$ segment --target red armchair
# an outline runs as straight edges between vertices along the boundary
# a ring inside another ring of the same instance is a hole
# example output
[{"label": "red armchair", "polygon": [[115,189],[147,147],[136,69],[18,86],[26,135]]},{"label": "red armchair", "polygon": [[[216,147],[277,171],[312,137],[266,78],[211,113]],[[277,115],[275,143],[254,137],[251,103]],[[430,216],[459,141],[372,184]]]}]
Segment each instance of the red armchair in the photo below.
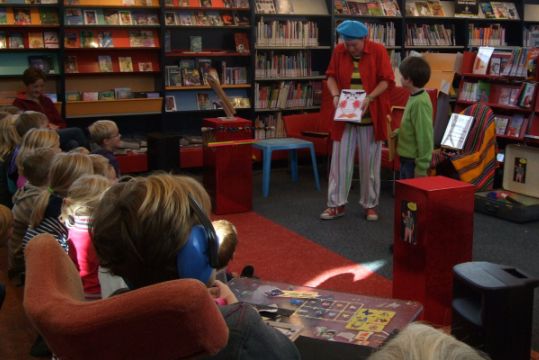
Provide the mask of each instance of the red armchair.
[{"label": "red armchair", "polygon": [[333,101],[325,80],[322,85],[322,95],[320,112],[289,115],[283,116],[283,121],[286,133],[288,137],[299,138],[313,142],[315,149],[317,155],[327,156],[331,154],[331,143],[330,132],[332,124],[334,110]]},{"label": "red armchair", "polygon": [[36,237],[30,241],[25,251],[26,267],[26,280],[23,306],[29,319],[45,340],[53,353],[60,359],[152,359],[173,360],[215,354],[227,345],[228,338],[228,327],[205,286],[197,280],[187,279],[169,281],[135,290],[105,299],[85,302],[81,281],[74,264],[51,235],[45,234]]}]

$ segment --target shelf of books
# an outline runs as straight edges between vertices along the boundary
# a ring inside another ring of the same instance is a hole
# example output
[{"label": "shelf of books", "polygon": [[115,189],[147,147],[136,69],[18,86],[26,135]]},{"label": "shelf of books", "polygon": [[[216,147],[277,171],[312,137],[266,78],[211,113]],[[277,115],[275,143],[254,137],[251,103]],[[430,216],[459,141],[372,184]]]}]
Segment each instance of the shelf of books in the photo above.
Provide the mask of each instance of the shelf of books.
[{"label": "shelf of books", "polygon": [[165,113],[182,113],[182,117],[197,118],[208,116],[208,112],[223,112],[221,104],[217,96],[210,87],[206,77],[210,74],[219,79],[221,86],[236,110],[251,109],[250,93],[252,86],[250,82],[250,64],[251,60],[250,29],[251,24],[249,0],[190,0],[188,1],[166,1],[164,13],[166,31],[164,48],[165,66],[164,70],[165,98]]},{"label": "shelf of books", "polygon": [[67,118],[150,114],[160,114],[162,105],[162,97],[159,92],[158,82],[161,77],[160,52],[160,15],[159,2],[155,0],[124,0],[120,1],[80,0],[70,0],[66,2],[64,16],[64,66],[66,97],[65,114]]},{"label": "shelf of books", "polygon": [[332,33],[324,30],[332,27],[332,17],[328,10],[332,5],[331,1],[327,2],[323,0],[312,1],[272,0],[255,0],[255,46],[254,67],[255,71],[254,100],[256,138],[286,137],[282,120],[283,113],[296,112],[317,111],[320,107],[322,81],[331,55]]},{"label": "shelf of books", "polygon": [[465,52],[463,58],[462,75],[454,112],[458,112],[477,102],[482,102],[491,107],[495,114],[496,133],[498,141],[511,141],[521,142],[531,139],[539,139],[539,128],[536,112],[539,108],[537,100],[538,93],[536,84],[537,76],[536,63],[539,53],[538,49],[515,48],[510,51],[504,51],[489,47],[480,47],[477,52]]}]

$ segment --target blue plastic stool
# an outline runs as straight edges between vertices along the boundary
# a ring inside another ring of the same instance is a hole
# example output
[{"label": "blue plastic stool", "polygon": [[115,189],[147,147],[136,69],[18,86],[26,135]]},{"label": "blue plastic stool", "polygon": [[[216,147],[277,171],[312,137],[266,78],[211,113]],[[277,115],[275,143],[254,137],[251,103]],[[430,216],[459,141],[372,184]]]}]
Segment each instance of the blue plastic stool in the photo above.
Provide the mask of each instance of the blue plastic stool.
[{"label": "blue plastic stool", "polygon": [[291,170],[291,176],[293,181],[298,181],[297,154],[297,149],[309,149],[311,157],[316,188],[320,192],[320,185],[315,152],[313,143],[309,141],[293,138],[276,138],[256,141],[253,145],[253,147],[263,151],[263,196],[268,198],[269,192],[272,152],[278,150],[288,150]]}]

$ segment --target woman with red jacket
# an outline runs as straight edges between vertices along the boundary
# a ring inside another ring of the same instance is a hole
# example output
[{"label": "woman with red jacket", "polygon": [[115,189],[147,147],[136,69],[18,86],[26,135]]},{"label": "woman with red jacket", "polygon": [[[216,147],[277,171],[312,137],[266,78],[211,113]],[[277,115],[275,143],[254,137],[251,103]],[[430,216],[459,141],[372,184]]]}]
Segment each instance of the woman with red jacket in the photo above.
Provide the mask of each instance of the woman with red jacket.
[{"label": "woman with red jacket", "polygon": [[379,200],[380,186],[381,154],[382,141],[386,139],[385,119],[390,110],[389,89],[394,86],[394,75],[387,51],[383,45],[372,42],[368,39],[368,28],[360,21],[345,20],[336,29],[344,42],[335,47],[326,73],[328,88],[333,97],[336,108],[341,90],[346,89],[363,89],[368,94],[362,104],[363,116],[361,123],[334,122],[331,132],[333,146],[328,188],[327,208],[319,217],[324,220],[330,220],[343,216],[352,179],[356,147],[359,147],[360,199],[359,203],[365,210],[366,219],[370,221],[379,220],[376,209]]}]

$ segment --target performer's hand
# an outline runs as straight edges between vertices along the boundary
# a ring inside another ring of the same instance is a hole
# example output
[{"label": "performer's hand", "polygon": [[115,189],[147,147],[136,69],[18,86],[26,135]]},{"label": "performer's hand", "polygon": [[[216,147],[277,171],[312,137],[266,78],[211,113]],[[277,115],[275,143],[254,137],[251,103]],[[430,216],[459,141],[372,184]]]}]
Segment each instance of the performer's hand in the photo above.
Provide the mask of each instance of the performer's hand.
[{"label": "performer's hand", "polygon": [[362,104],[361,108],[363,114],[364,113],[368,110],[368,107],[371,101],[371,97],[367,96],[362,103]]},{"label": "performer's hand", "polygon": [[333,103],[335,110],[338,106],[339,100],[339,98],[340,97],[337,96],[333,97]]}]

